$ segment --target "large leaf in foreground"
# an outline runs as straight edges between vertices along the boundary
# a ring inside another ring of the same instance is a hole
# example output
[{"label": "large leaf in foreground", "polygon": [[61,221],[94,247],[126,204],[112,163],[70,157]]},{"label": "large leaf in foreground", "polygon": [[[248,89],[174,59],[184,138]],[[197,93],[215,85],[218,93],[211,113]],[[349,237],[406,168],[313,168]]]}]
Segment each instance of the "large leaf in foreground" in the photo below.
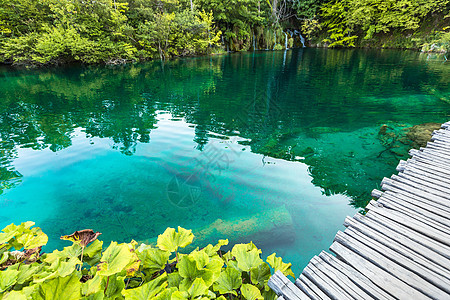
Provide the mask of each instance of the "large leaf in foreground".
[{"label": "large leaf in foreground", "polygon": [[233,248],[231,252],[236,259],[238,267],[243,271],[247,272],[263,263],[262,259],[260,257],[261,250],[254,247],[252,247],[247,244],[236,244]]},{"label": "large leaf in foreground", "polygon": [[167,275],[165,274],[151,281],[146,283],[139,287],[132,289],[123,290],[122,294],[126,297],[127,300],[145,300],[153,298],[156,295],[162,292],[167,288]]},{"label": "large leaf in foreground", "polygon": [[62,277],[58,277],[43,283],[40,286],[39,293],[42,298],[40,299],[51,300],[56,300],[77,299],[81,298],[81,284],[78,276],[73,272],[70,276]]},{"label": "large leaf in foreground", "polygon": [[104,276],[109,276],[120,272],[127,266],[133,263],[136,258],[135,254],[130,251],[129,245],[125,244],[118,244],[115,242],[111,242],[110,246],[106,249],[102,256],[101,261],[97,266],[98,274]]},{"label": "large leaf in foreground", "polygon": [[227,267],[225,270],[220,273],[219,277],[213,286],[213,289],[221,294],[225,294],[230,293],[236,296],[237,296],[237,294],[234,290],[239,288],[241,286],[242,282],[241,273],[235,269],[231,267]]},{"label": "large leaf in foreground", "polygon": [[163,270],[170,257],[171,253],[157,248],[153,248],[150,246],[143,244],[137,248],[136,253],[141,261],[143,268],[150,273],[152,273]]},{"label": "large leaf in foreground", "polygon": [[187,230],[178,226],[178,232],[176,232],[174,228],[167,228],[164,233],[158,236],[157,242],[157,246],[162,250],[172,252],[176,251],[179,247],[183,248],[192,243],[194,236],[191,230]]},{"label": "large leaf in foreground", "polygon": [[14,285],[17,281],[18,275],[19,275],[19,271],[15,270],[10,270],[6,269],[8,270],[0,271],[0,293],[2,293],[7,290]]},{"label": "large leaf in foreground", "polygon": [[276,255],[274,252],[273,254],[267,257],[267,261],[270,265],[275,271],[280,271],[286,276],[290,275],[295,278],[295,276],[291,269],[292,264],[290,263],[286,263],[282,262],[282,258],[280,257],[276,257]]},{"label": "large leaf in foreground", "polygon": [[261,294],[259,289],[256,287],[250,284],[243,284],[241,288],[241,292],[245,299],[250,300],[264,300],[264,299]]}]

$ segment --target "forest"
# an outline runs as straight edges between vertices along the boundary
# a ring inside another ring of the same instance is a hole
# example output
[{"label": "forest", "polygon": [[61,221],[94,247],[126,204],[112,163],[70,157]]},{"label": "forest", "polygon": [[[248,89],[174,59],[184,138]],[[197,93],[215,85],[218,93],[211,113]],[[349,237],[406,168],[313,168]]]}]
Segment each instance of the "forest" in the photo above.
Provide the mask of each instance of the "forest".
[{"label": "forest", "polygon": [[304,36],[308,46],[331,47],[358,47],[407,48],[446,53],[450,46],[450,0],[266,0],[130,0],[126,2],[113,0],[0,0],[0,63],[21,65],[39,65],[77,62],[114,64],[153,59],[166,59],[174,57],[223,53],[227,51],[268,50],[280,50],[297,46],[302,48]]}]

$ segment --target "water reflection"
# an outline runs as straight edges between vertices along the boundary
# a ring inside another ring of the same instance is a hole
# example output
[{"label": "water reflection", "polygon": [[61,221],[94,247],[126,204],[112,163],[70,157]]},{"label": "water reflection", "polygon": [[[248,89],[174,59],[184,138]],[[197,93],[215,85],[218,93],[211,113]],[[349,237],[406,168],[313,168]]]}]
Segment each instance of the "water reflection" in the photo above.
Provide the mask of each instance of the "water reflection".
[{"label": "water reflection", "polygon": [[[300,158],[309,165],[314,184],[323,188],[326,194],[343,193],[353,197],[355,206],[365,205],[363,200],[375,183],[392,172],[397,161],[405,154],[406,149],[380,159],[375,154],[384,150],[381,144],[372,148],[379,126],[386,123],[396,131],[400,125],[404,127],[427,122],[443,122],[448,118],[449,104],[449,67],[437,61],[426,61],[415,52],[307,49],[283,52],[259,52],[204,58],[180,59],[163,64],[151,63],[119,67],[75,67],[41,70],[3,70],[1,83],[0,126],[2,159],[1,176],[1,189],[15,187],[21,178],[20,171],[13,168],[17,147],[39,150],[46,148],[56,152],[71,146],[74,128],[82,128],[88,138],[109,138],[113,143],[112,147],[127,156],[135,153],[137,143],[150,143],[152,130],[157,127],[156,110],[169,111],[175,120],[183,119],[194,126],[196,149],[203,150],[212,133],[227,136],[236,134],[247,139],[252,151],[272,157],[294,160]],[[374,172],[375,165],[379,171]]]}]

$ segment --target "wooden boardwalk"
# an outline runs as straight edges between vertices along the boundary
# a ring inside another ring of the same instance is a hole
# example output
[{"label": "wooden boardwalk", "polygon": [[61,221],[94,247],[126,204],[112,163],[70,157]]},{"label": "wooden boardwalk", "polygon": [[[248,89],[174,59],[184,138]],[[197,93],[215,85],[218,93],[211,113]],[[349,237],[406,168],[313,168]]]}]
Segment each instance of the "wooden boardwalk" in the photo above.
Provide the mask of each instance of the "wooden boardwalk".
[{"label": "wooden boardwalk", "polygon": [[443,124],[441,129],[434,132],[432,139],[425,148],[410,151],[411,159],[401,161],[397,168],[399,174],[382,180],[382,191],[374,190],[371,195],[379,200],[370,202],[366,208],[367,212],[364,216],[358,213],[353,218],[347,217],[344,224],[348,228],[343,232],[339,231],[330,249],[336,256],[323,252],[311,260],[294,284],[278,271],[269,279],[269,286],[281,297],[277,299],[405,299],[409,300],[422,299],[450,299],[450,121]]}]

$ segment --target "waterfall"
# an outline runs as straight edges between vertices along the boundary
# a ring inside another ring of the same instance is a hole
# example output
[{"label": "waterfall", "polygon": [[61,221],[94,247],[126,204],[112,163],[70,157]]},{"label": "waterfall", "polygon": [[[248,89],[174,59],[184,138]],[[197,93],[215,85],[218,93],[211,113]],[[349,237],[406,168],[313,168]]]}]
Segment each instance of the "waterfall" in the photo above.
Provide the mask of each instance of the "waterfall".
[{"label": "waterfall", "polygon": [[287,51],[288,47],[288,36],[286,32],[284,32],[285,36],[285,48]]},{"label": "waterfall", "polygon": [[274,31],[274,47],[275,49],[275,45],[277,44],[277,38],[276,31]]},{"label": "waterfall", "polygon": [[257,50],[256,38],[254,32],[253,34],[253,49],[254,51]]},{"label": "waterfall", "polygon": [[299,33],[299,35],[303,48],[305,48],[305,40],[303,36]]},{"label": "waterfall", "polygon": [[298,34],[299,37],[302,44],[302,47],[305,48],[305,40],[304,38],[298,30],[294,30],[294,34]]}]

